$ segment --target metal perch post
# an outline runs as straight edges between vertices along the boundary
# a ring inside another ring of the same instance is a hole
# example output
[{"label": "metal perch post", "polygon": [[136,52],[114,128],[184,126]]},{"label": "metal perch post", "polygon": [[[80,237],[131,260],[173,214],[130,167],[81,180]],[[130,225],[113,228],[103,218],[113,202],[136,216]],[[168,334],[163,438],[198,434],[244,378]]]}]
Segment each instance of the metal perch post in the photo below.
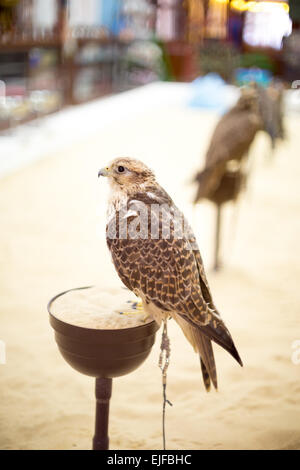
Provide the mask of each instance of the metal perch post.
[{"label": "metal perch post", "polygon": [[220,241],[221,221],[221,204],[217,204],[219,205],[216,205],[217,210],[216,219],[215,241],[215,253],[214,266],[214,270],[217,271],[220,269],[220,262],[219,258],[220,246]]},{"label": "metal perch post", "polygon": [[95,429],[95,434],[93,440],[93,450],[109,450],[109,438],[108,434],[109,418],[109,410],[110,400],[112,393],[112,378],[96,378],[95,385],[96,406]]}]

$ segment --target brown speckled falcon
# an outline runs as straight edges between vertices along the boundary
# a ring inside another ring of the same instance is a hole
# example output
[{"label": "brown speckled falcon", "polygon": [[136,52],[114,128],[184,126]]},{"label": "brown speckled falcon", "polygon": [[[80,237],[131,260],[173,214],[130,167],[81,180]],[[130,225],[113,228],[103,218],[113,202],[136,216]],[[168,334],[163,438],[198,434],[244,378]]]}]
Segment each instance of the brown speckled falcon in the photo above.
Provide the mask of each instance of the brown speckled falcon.
[{"label": "brown speckled falcon", "polygon": [[[265,88],[254,83],[249,86],[241,89],[241,95],[237,103],[226,113],[220,119],[213,133],[207,150],[204,169],[195,175],[194,180],[198,185],[197,192],[194,200],[196,204],[201,198],[206,198],[214,202],[220,197],[218,193],[223,193],[225,184],[223,180],[232,176],[232,167],[236,170],[233,172],[240,176],[241,180],[247,176],[243,172],[243,165],[248,155],[249,150],[259,130],[265,132],[271,139],[272,151],[276,146],[277,142],[286,138],[284,123],[283,86],[279,83],[275,83]],[[235,191],[233,188],[234,200],[242,186]]]},{"label": "brown speckled falcon", "polygon": [[109,166],[100,170],[97,176],[105,176],[109,178],[111,191],[108,210],[107,241],[115,268],[123,283],[141,299],[146,313],[160,323],[171,317],[179,324],[188,340],[200,356],[201,366],[205,386],[209,391],[211,380],[217,389],[217,380],[214,356],[211,339],[227,350],[242,366],[242,362],[231,337],[214,304],[205,274],[201,257],[194,234],[181,213],[165,190],[158,184],[152,171],[140,161],[128,158],[118,158],[111,162]]},{"label": "brown speckled falcon", "polygon": [[198,186],[194,202],[196,203],[203,198],[212,199],[228,169],[228,164],[234,162],[236,166],[241,167],[243,162],[247,157],[250,147],[258,131],[263,128],[263,122],[259,105],[259,101],[258,90],[254,87],[241,89],[241,95],[236,105],[225,114],[221,118],[214,131],[206,154],[205,166],[203,170],[197,173],[194,179]]}]

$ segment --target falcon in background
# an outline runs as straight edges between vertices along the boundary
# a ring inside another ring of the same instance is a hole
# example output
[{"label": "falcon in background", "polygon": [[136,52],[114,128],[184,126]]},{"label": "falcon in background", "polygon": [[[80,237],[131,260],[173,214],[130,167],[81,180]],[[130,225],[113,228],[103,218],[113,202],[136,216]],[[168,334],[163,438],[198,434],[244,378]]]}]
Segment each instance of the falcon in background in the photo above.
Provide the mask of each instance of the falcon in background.
[{"label": "falcon in background", "polygon": [[198,186],[196,195],[194,201],[196,203],[203,198],[212,199],[221,182],[222,178],[233,163],[236,169],[240,169],[247,157],[251,145],[257,133],[263,126],[259,101],[258,90],[253,87],[241,89],[241,95],[236,105],[225,114],[221,118],[216,127],[211,139],[209,147],[207,151],[204,169],[196,174],[194,179]]},{"label": "falcon in background", "polygon": [[254,83],[248,87],[241,89],[241,95],[236,105],[221,117],[213,133],[206,155],[204,168],[194,176],[194,181],[197,185],[196,194],[194,200],[195,205],[203,198],[208,199],[216,205],[216,222],[214,267],[217,271],[220,267],[219,252],[220,248],[221,216],[221,211],[223,204],[229,201],[235,201],[246,184],[248,171],[245,167],[251,145],[260,130],[266,133],[270,138],[273,153],[278,141],[285,139],[285,133],[283,119],[283,89],[281,85],[274,83],[266,89]]},{"label": "falcon in background", "polygon": [[201,257],[194,234],[181,213],[165,190],[158,184],[152,171],[140,161],[127,158],[121,158],[113,160],[109,166],[100,170],[98,176],[108,177],[111,190],[108,209],[107,242],[117,272],[124,284],[142,300],[144,311],[158,323],[166,325],[167,319],[172,318],[178,323],[186,337],[200,357],[203,378],[206,389],[210,389],[211,381],[217,389],[217,377],[213,350],[211,341],[217,343],[227,351],[242,365],[240,357],[229,332],[215,307],[205,274]]},{"label": "falcon in background", "polygon": [[[272,84],[266,89],[254,83],[250,86],[241,90],[241,95],[236,105],[221,117],[213,133],[206,155],[204,169],[195,175],[194,180],[198,185],[197,192],[194,201],[195,205],[202,197],[214,201],[221,198],[217,191],[223,193],[223,188],[219,189],[223,177],[230,178],[231,168],[240,173],[240,179],[243,179],[243,165],[248,157],[248,153],[258,131],[264,131],[270,138],[273,151],[278,141],[285,139],[285,132],[283,120],[283,88],[278,84]],[[232,191],[235,199],[239,191]]]},{"label": "falcon in background", "polygon": [[255,85],[258,92],[259,102],[259,107],[263,123],[263,130],[269,135],[271,142],[271,148],[273,152],[276,147],[278,141],[286,139],[286,132],[284,126],[284,110],[283,87],[279,82],[275,82],[265,88]]}]

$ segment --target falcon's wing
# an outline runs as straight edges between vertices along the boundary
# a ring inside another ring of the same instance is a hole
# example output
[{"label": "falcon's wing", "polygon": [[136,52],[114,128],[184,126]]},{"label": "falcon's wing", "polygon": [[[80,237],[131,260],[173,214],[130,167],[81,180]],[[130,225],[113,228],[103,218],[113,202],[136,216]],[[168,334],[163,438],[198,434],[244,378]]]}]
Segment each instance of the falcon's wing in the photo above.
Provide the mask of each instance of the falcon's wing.
[{"label": "falcon's wing", "polygon": [[261,123],[259,116],[246,110],[242,110],[234,108],[223,116],[218,123],[212,136],[210,142],[206,155],[205,168],[196,174],[194,179],[198,186],[196,195],[194,201],[196,203],[203,198],[210,198],[218,188],[226,170],[227,161],[234,160],[239,161],[246,156],[258,130],[260,129]]},{"label": "falcon's wing", "polygon": [[197,324],[205,325],[211,320],[212,314],[202,295],[199,281],[197,265],[195,258],[185,239],[127,239],[114,239],[107,242],[111,251],[114,264],[119,275],[126,286],[138,295],[143,295],[146,301],[154,304],[159,308],[165,311],[175,311],[188,317]]},{"label": "falcon's wing", "polygon": [[208,324],[201,327],[201,330],[206,336],[214,341],[225,349],[242,365],[243,365],[242,361],[232,339],[230,334],[219,313],[214,303],[206,276],[200,251],[197,245],[196,239],[190,226],[187,223],[186,228],[187,237],[190,241],[193,248],[193,252],[197,266],[201,291],[206,303],[213,311],[213,319]]},{"label": "falcon's wing", "polygon": [[[188,322],[202,331],[207,336],[222,346],[236,358],[241,364],[241,361],[228,331],[213,304],[210,292],[204,271],[200,254],[193,234],[189,226],[187,233],[183,233],[181,238],[176,237],[175,229],[176,223],[173,219],[170,224],[170,238],[161,238],[162,226],[166,222],[159,211],[159,237],[155,239],[151,238],[150,215],[149,217],[147,229],[142,238],[133,238],[129,236],[125,238],[116,237],[112,239],[107,239],[115,267],[121,279],[127,287],[138,295],[143,297],[148,303],[152,303],[162,310],[176,313],[184,318]],[[133,222],[136,216],[132,215],[132,206],[129,206],[128,217],[128,223]],[[153,200],[144,199],[149,207],[151,202],[157,204],[157,198]],[[171,206],[173,213],[181,214],[175,206]]]},{"label": "falcon's wing", "polygon": [[211,139],[209,147],[207,151],[205,167],[208,168],[219,162],[234,159],[240,159],[248,150],[260,126],[260,120],[256,115],[248,111],[240,110],[234,108],[222,117],[216,127]]}]

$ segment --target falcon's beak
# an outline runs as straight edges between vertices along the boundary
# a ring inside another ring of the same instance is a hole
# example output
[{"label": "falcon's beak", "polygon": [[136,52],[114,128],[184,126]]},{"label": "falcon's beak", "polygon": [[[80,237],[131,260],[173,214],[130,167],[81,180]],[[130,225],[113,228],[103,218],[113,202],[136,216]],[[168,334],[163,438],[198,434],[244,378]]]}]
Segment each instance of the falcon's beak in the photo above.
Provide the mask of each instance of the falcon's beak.
[{"label": "falcon's beak", "polygon": [[100,169],[98,173],[98,177],[103,176],[107,177],[110,176],[110,169],[109,167],[105,167],[105,168]]}]

